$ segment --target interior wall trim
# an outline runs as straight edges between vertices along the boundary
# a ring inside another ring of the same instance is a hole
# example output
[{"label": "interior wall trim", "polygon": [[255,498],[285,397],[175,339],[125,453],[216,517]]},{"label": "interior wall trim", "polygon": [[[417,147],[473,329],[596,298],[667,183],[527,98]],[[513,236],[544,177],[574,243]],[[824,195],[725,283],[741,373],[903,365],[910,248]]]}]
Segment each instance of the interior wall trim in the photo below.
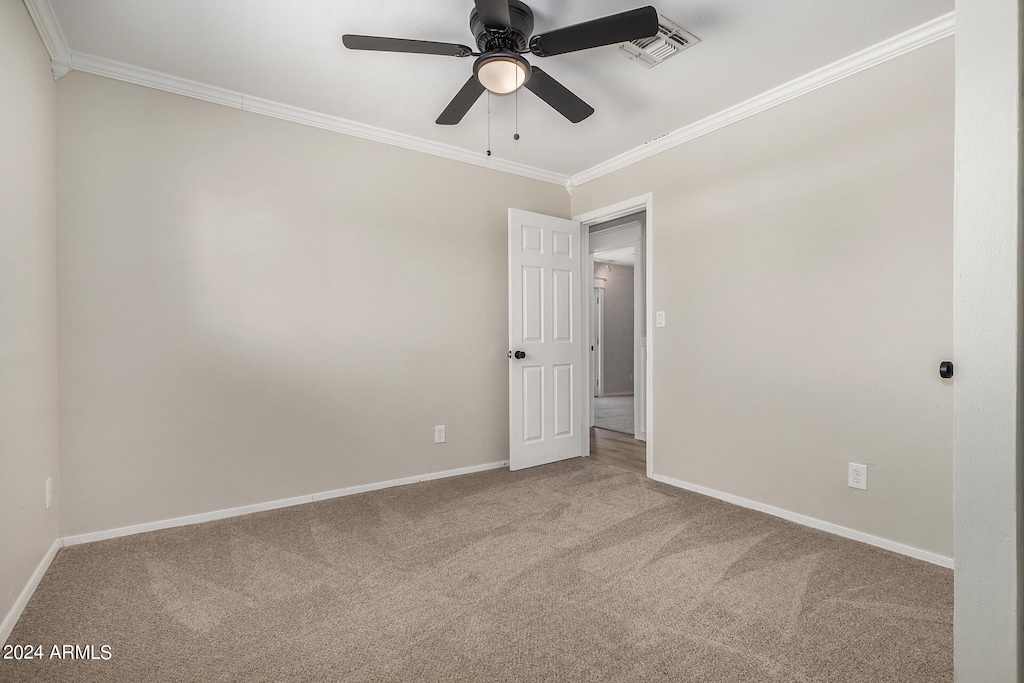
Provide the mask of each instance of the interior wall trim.
[{"label": "interior wall trim", "polygon": [[164,529],[195,524],[309,503],[326,499],[346,496],[421,482],[507,467],[508,461],[501,461],[384,481],[249,505],[117,528],[108,530],[64,537],[59,540],[61,546],[66,547]]},{"label": "interior wall trim", "polygon": [[72,69],[201,100],[296,123],[356,137],[550,183],[565,186],[568,176],[483,154],[323,113],[316,112],[227,89],[72,50],[69,58]]},{"label": "interior wall trim", "polygon": [[331,115],[311,111],[69,49],[49,0],[23,0],[49,53],[55,78],[60,78],[73,69],[318,128],[324,129],[563,186],[572,194],[576,187],[723,127],[954,34],[955,30],[955,12],[948,13],[699,121],[681,128],[571,176],[533,167]]},{"label": "interior wall trim", "polygon": [[564,185],[568,179],[566,175],[469,151],[456,146],[384,129],[335,116],[313,112],[291,105],[170,75],[72,49],[71,56],[71,69],[82,72],[219,104],[243,111],[313,127],[384,143],[410,150],[555,184]]},{"label": "interior wall trim", "polygon": [[72,69],[263,115],[454,160],[562,186],[567,184],[569,176],[494,157],[483,154],[323,113],[316,112],[140,67],[69,49],[58,21],[49,0],[23,0],[49,54],[55,78],[63,77]]},{"label": "interior wall trim", "polygon": [[893,541],[763,503],[695,484],[656,474],[651,477],[662,483],[718,499],[731,504],[761,512],[805,526],[864,543],[950,569],[954,569],[954,559]]},{"label": "interior wall trim", "polygon": [[49,567],[61,545],[59,539],[54,541],[41,560],[17,599],[0,625],[0,645],[6,643],[29,601]]},{"label": "interior wall trim", "polygon": [[62,77],[70,71],[71,53],[64,35],[49,0],[24,0],[25,5],[51,59],[51,67],[55,79]]},{"label": "interior wall trim", "polygon": [[72,50],[70,57],[70,62],[74,70],[101,76],[225,106],[236,109],[243,109],[243,94],[241,93],[116,61]]},{"label": "interior wall trim", "polygon": [[293,122],[349,135],[564,186],[570,194],[580,185],[810,92],[954,34],[955,30],[955,12],[948,13],[692,124],[683,127],[571,176],[508,161],[452,146],[346,119],[260,98],[69,49],[49,0],[23,0],[50,55],[55,78],[60,78],[71,70],[77,70]]},{"label": "interior wall trim", "polygon": [[952,35],[955,33],[955,11],[939,17],[795,79],[706,118],[671,132],[572,176],[566,185],[570,193],[580,185],[629,166],[649,157],[816,90]]}]

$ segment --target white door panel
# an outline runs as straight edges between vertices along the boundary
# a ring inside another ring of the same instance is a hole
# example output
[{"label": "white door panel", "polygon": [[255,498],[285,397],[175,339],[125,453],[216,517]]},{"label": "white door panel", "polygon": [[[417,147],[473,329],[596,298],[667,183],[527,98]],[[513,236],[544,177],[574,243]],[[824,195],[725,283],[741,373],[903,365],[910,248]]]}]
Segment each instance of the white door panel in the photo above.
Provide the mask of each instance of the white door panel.
[{"label": "white door panel", "polygon": [[[584,432],[580,407],[583,403],[583,347],[581,297],[582,272],[579,223],[511,208],[509,215],[509,344],[510,468],[514,470],[583,455]],[[517,350],[526,354],[523,358],[516,357]]]}]

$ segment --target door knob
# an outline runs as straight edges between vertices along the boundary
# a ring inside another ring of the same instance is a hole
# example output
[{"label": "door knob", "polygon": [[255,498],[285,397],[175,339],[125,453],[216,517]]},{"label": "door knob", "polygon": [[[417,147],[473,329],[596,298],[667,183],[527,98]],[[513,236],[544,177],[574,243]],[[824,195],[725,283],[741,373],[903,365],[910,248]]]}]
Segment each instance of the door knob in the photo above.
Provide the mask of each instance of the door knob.
[{"label": "door knob", "polygon": [[526,358],[526,353],[520,350],[514,351],[516,352],[510,351],[508,353],[508,358],[522,359]]}]

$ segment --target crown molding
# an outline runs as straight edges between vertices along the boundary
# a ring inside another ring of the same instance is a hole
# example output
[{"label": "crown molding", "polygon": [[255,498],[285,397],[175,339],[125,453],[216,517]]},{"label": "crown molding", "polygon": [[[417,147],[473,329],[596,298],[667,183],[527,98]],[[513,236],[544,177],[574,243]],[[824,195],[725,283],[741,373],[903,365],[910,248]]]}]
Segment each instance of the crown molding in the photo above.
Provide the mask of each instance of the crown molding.
[{"label": "crown molding", "polygon": [[71,52],[49,0],[24,0],[25,5],[51,59],[51,66],[55,80],[65,76],[70,70]]},{"label": "crown molding", "polygon": [[454,160],[562,186],[569,184],[569,175],[545,170],[382,128],[257,97],[82,52],[70,50],[49,0],[23,0],[51,59],[51,67],[55,79],[63,78],[72,69],[280,119]]},{"label": "crown molding", "polygon": [[265,99],[81,52],[72,51],[70,55],[71,69],[189,97],[241,110],[433,155],[559,185],[566,185],[568,176],[488,156],[453,146],[379,128],[374,126]]},{"label": "crown molding", "polygon": [[571,176],[492,157],[452,146],[346,119],[264,99],[69,49],[49,0],[23,0],[50,55],[55,78],[61,78],[71,70],[77,70],[247,111],[500,171],[564,186],[570,195],[581,185],[689,141],[954,34],[955,30],[955,12],[948,13],[692,124],[683,127]]},{"label": "crown molding", "polygon": [[242,109],[243,95],[237,92],[124,63],[72,50],[71,63],[73,70],[84,72],[193,98],[237,109]]},{"label": "crown molding", "polygon": [[676,130],[574,175],[569,180],[566,186],[574,189],[585,183],[626,167],[652,156],[788,101],[952,35],[955,31],[955,12],[951,12],[791,81],[699,121]]},{"label": "crown molding", "polygon": [[242,109],[251,112],[400,147],[550,183],[564,186],[568,181],[568,175],[549,171],[444,144],[325,114],[315,112],[248,95],[243,95]]}]

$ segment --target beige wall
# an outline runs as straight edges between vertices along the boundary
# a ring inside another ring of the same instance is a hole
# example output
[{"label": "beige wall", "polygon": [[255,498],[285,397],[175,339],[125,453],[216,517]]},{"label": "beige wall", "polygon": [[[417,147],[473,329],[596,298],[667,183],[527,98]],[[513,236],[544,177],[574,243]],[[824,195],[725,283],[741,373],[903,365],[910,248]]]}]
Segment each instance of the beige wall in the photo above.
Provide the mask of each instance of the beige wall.
[{"label": "beige wall", "polygon": [[[648,225],[653,246],[653,309],[667,311],[667,327],[654,330],[654,416],[652,440],[655,473],[765,503],[946,556],[952,556],[952,385],[937,378],[938,363],[952,354],[952,224],[954,45],[950,37],[579,187],[571,200],[574,215],[653,191],[653,213]],[[860,492],[846,486],[848,461],[869,463],[869,490]]]},{"label": "beige wall", "polygon": [[603,333],[602,345],[603,395],[633,393],[634,386],[632,381],[634,348],[633,308],[634,304],[634,271],[633,267],[611,264],[595,263],[595,277],[605,278]]},{"label": "beige wall", "polygon": [[[48,56],[21,0],[0,0],[0,219],[0,622],[5,618],[38,565],[58,537],[57,372],[55,212],[55,88]],[[45,480],[52,477],[54,501],[49,510],[45,509]]]},{"label": "beige wall", "polygon": [[[62,533],[72,535],[507,459],[507,210],[510,206],[561,216],[569,215],[569,196],[561,187],[75,72],[58,83],[58,240],[61,342],[61,456],[65,485]],[[447,424],[447,444],[434,445],[432,427]]]}]

